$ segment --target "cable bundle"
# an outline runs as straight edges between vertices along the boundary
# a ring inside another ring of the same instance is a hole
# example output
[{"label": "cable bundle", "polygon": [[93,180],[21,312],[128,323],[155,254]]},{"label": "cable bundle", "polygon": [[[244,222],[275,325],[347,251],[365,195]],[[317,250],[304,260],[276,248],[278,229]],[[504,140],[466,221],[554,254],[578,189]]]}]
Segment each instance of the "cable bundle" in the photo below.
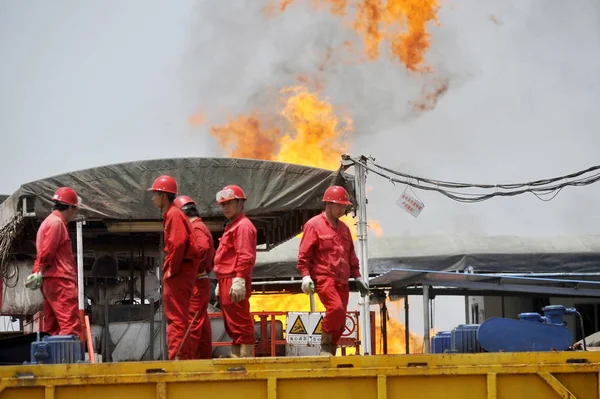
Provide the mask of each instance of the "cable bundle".
[{"label": "cable bundle", "polygon": [[[345,159],[361,165],[369,171],[382,177],[394,183],[404,184],[414,188],[431,191],[436,191],[456,201],[469,203],[480,202],[499,196],[514,196],[526,193],[533,193],[539,200],[550,201],[566,186],[584,186],[592,184],[600,180],[600,172],[595,172],[600,169],[600,165],[590,167],[587,169],[562,176],[523,183],[503,184],[483,184],[452,182],[421,177],[399,172],[376,163],[374,158],[361,157],[360,160],[346,155]],[[488,190],[488,192],[462,192],[457,190],[475,189]],[[554,194],[549,198],[541,198],[542,195]]]}]

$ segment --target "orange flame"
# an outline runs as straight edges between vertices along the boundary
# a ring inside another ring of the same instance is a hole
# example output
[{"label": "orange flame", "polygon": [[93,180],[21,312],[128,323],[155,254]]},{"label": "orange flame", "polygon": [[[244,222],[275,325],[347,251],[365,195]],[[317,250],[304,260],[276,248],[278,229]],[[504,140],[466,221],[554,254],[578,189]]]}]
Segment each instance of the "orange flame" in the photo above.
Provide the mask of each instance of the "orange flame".
[{"label": "orange flame", "polygon": [[221,126],[211,126],[211,134],[218,138],[220,145],[227,151],[228,156],[243,157],[293,163],[297,164],[334,170],[339,166],[339,155],[348,151],[349,145],[344,136],[352,130],[352,121],[349,117],[343,119],[337,116],[331,104],[321,99],[318,92],[312,92],[302,86],[296,86],[280,90],[283,97],[279,113],[282,118],[270,120],[256,113],[249,116],[241,116]]},{"label": "orange flame", "polygon": [[[432,22],[437,23],[437,12],[439,8],[436,0],[372,0],[354,0],[351,5],[350,0],[312,0],[317,7],[327,3],[330,4],[330,14],[347,19],[349,7],[356,8],[353,28],[362,38],[365,53],[370,60],[379,59],[381,43],[387,40],[392,58],[397,59],[412,71],[428,72],[430,68],[424,65],[424,56],[430,45],[430,35],[427,30],[427,23]],[[279,11],[284,13],[294,0],[279,0]],[[274,14],[275,6],[271,5],[265,8],[266,15]]]},{"label": "orange flame", "polygon": [[[319,91],[311,91],[304,86],[293,86],[280,91],[282,97],[279,109],[280,118],[270,119],[255,112],[249,116],[238,117],[221,126],[211,126],[211,134],[217,138],[221,147],[226,151],[228,156],[278,161],[334,170],[339,167],[339,156],[349,149],[348,137],[353,128],[352,118],[338,116],[330,103],[321,99]],[[350,228],[353,238],[357,237],[355,221],[349,216],[341,218]],[[378,237],[384,233],[378,221],[369,219],[368,223]]]}]

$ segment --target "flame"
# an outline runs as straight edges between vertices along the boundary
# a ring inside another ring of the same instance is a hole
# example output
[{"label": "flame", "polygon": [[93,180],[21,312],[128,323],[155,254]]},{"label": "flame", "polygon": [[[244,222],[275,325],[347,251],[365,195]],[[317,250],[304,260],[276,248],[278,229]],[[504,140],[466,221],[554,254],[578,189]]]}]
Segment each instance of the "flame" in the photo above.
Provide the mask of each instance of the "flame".
[{"label": "flame", "polygon": [[[347,138],[352,131],[353,125],[351,118],[337,115],[331,103],[321,98],[319,91],[310,91],[306,86],[292,86],[279,91],[282,96],[278,112],[279,119],[270,119],[256,112],[248,116],[237,117],[223,125],[211,127],[211,134],[217,138],[221,147],[227,152],[228,156],[278,161],[333,170],[339,167],[339,156],[347,151],[350,146]],[[349,215],[341,219],[349,226],[354,240],[357,236],[355,222]],[[369,220],[368,223],[375,227],[376,234],[381,236],[382,230],[377,221]]]},{"label": "flame", "polygon": [[[387,354],[406,354],[406,347],[405,336],[406,328],[404,324],[390,317],[387,321]],[[413,332],[409,331],[409,353],[423,353],[424,342],[423,337]],[[376,354],[383,354],[383,334],[381,331],[381,315],[379,312],[376,316],[376,331],[379,332],[376,337]],[[404,300],[389,302],[388,308],[397,308],[399,309],[404,307]]]},{"label": "flame", "polygon": [[229,156],[278,161],[333,170],[339,167],[339,156],[350,148],[345,136],[352,131],[352,119],[338,117],[330,103],[321,99],[319,91],[311,91],[302,85],[281,89],[282,99],[278,119],[269,119],[255,112],[248,116],[240,116],[221,126],[211,126],[211,134],[216,137]]},{"label": "flame", "polygon": [[[426,29],[429,22],[437,23],[437,12],[439,8],[437,0],[353,0],[312,0],[317,9],[326,4],[330,5],[329,12],[333,15],[343,18],[348,18],[350,7],[356,10],[353,23],[353,28],[362,38],[365,53],[370,60],[379,59],[381,46],[384,41],[388,43],[391,57],[404,64],[406,68],[412,71],[425,72],[431,71],[429,67],[423,65],[425,54],[430,46],[430,35]],[[294,0],[279,0],[279,12],[285,12]],[[275,12],[276,6],[272,4],[264,8],[266,16],[272,16]]]},{"label": "flame", "polygon": [[269,122],[263,123],[259,115],[246,116],[238,117],[234,119],[222,126],[215,126],[211,127],[211,134],[217,138],[221,147],[227,152],[228,156],[244,158],[275,160],[272,154],[276,154],[277,142],[281,134],[280,130]]}]

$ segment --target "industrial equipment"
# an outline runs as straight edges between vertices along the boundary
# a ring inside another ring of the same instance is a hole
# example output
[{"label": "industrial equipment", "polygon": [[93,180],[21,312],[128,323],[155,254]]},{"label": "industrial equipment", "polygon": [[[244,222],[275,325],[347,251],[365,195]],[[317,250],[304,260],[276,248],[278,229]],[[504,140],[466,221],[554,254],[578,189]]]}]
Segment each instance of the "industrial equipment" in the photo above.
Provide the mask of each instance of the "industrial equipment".
[{"label": "industrial equipment", "polygon": [[47,336],[41,339],[31,343],[31,364],[49,364],[76,363],[84,361],[85,357],[82,343],[78,337],[74,335],[67,335],[59,336]]},{"label": "industrial equipment", "polygon": [[564,315],[578,315],[581,323],[581,316],[575,308],[567,308],[561,305],[551,305],[543,308],[544,315],[534,312],[520,313],[516,319],[493,317],[480,324],[473,324],[459,325],[451,331],[441,331],[431,339],[432,353],[467,353],[490,352],[521,352],[544,351],[565,351],[571,348],[573,341],[573,335],[564,320]]}]

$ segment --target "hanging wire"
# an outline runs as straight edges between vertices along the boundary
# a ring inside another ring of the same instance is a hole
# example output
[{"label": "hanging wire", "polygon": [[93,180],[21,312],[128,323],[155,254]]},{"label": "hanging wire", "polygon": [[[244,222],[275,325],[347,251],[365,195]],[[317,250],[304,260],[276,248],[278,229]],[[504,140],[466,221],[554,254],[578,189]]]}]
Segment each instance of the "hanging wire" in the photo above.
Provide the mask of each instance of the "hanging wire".
[{"label": "hanging wire", "polygon": [[[449,198],[459,202],[470,203],[481,202],[496,197],[505,197],[531,193],[543,201],[549,201],[555,198],[562,189],[568,186],[584,186],[592,184],[600,180],[600,172],[587,176],[583,176],[591,172],[599,170],[600,166],[593,166],[587,169],[562,176],[523,183],[507,184],[474,184],[444,181],[415,176],[399,172],[375,163],[372,158],[364,160],[347,157],[351,161],[364,167],[369,171],[393,183],[399,183],[417,189],[437,192]],[[463,189],[478,189],[477,192],[466,192],[456,191]],[[542,198],[549,195],[551,198]],[[483,192],[486,188],[489,192]],[[562,183],[556,183],[562,180]]]}]

